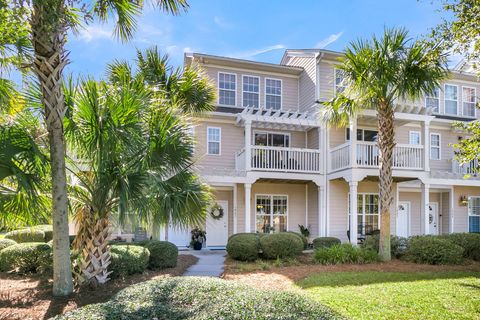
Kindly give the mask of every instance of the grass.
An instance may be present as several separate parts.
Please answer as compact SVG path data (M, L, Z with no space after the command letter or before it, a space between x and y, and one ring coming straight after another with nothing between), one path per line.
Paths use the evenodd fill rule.
M340 272L315 274L297 282L298 286L306 291L311 297L347 317L357 319L480 319L480 272Z

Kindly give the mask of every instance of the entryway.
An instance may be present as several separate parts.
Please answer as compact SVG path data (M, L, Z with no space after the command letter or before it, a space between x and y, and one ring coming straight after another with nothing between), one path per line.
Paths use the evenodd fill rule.
M439 224L439 220L438 203L436 202L431 202L429 205L429 234L436 235L438 235Z
M410 206L411 208L410 202L399 202L399 205L397 210L396 223L396 235L400 237L409 237L410 215Z
M206 244L208 248L217 247L223 248L226 246L228 239L228 201L219 200L217 201L218 207L215 211L221 211L212 214L211 210L207 213L206 224L207 239Z

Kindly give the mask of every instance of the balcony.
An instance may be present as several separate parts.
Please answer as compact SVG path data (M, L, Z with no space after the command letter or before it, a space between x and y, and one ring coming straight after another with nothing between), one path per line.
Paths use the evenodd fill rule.
M420 145L398 144L394 147L393 156L393 169L416 170L423 170L424 166L424 148ZM379 165L379 150L376 142L356 142L356 167L365 168L377 168ZM330 150L330 171L337 171L352 167L351 162L351 143L347 142Z
M236 167L237 171L243 171L247 170L258 171L288 172L305 173L321 173L321 162L320 151L315 149L293 148L262 146L249 146L250 150L242 149L236 155ZM246 161L247 153L251 154L249 163ZM247 169L247 164L251 165Z
M461 164L454 160L452 162L452 172L456 174L467 175L477 177L480 167L479 161L478 160L474 160L464 164Z

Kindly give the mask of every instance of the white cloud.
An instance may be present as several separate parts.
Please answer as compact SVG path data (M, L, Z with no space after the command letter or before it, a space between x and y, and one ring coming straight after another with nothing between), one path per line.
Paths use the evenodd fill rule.
M90 42L98 40L113 39L113 29L112 27L108 25L98 24L93 24L89 25L84 28L80 29L78 36L78 39L85 42Z
M281 44L277 44L275 45L269 46L257 49L255 49L228 54L226 55L236 58L240 58L244 59L251 58L260 54L262 54L276 50L283 49L287 48L283 45Z
M233 25L225 20L224 18L217 16L215 16L213 20L214 22L218 27L228 29L233 27Z
M343 34L343 31L338 33L329 35L327 38L323 39L316 44L315 47L315 48L320 49L322 49L333 43L339 39Z

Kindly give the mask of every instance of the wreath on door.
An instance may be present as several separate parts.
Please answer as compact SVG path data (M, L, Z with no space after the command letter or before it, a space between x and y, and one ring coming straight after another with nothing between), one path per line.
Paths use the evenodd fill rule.
M222 218L224 214L224 210L217 202L211 209L210 214L214 219L218 220Z

